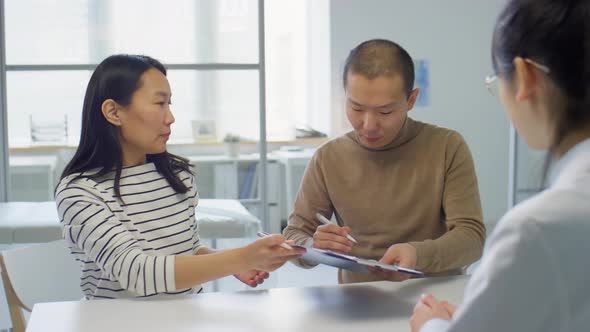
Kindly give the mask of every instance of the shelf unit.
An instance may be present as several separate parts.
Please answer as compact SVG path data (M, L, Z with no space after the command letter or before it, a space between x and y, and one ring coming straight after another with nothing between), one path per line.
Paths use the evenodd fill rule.
M258 153L252 154L242 154L236 157L231 157L223 155L211 155L189 156L189 161L194 165L197 187L201 198L218 198L237 199L253 214L260 218L261 214L260 207L260 183L259 178L262 174L260 166L260 157ZM268 180L266 184L268 199L266 204L268 211L268 231L272 233L280 233L282 228L293 208L295 199L306 167L314 153L315 149L306 149L302 151L274 151L266 155Z
M262 218L261 200L260 179L262 175L259 154L251 154L232 157L220 155L204 156L189 156L188 158L193 165L200 198L237 199L255 216ZM282 209L284 200L281 171L279 162L274 157L267 157L266 170L268 177L266 192L268 196L266 207L268 222L266 229L272 233L281 233Z

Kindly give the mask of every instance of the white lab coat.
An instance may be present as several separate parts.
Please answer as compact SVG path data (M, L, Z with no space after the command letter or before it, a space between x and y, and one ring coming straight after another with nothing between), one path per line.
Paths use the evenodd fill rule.
M510 331L527 332L590 331L590 138L574 146L558 163L549 188L538 195L518 205L504 216L487 242L482 260L465 289L464 300L451 322L438 319L429 320L419 332L489 332L506 332Z

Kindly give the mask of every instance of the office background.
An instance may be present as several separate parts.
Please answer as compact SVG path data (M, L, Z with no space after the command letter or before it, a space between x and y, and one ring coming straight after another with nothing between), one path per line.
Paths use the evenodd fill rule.
M83 94L92 68L111 53L143 53L157 58L170 65L169 77L173 92L173 109L176 118L169 150L188 157L197 165L197 183L204 198L237 198L267 225L284 225L305 164L316 146L349 130L343 108L342 67L349 50L361 41L372 38L386 38L398 42L417 60L425 60L428 66L428 104L416 108L410 113L413 118L459 131L465 138L474 156L486 224L491 228L508 208L510 137L509 123L498 101L487 93L483 78L491 73L490 47L493 24L504 0L416 0L264 0L265 20L259 20L259 0L103 1L0 0L3 7L2 50L0 57L0 130L0 201L31 200L50 200L53 186L76 146ZM522 178L517 181L524 188L534 187L542 155L532 154L521 147L522 161L518 166ZM263 175L258 164L263 147L268 151L266 206L261 206L261 191L256 187ZM228 134L240 135L239 154L228 154L224 137ZM289 278L290 269L274 286L298 286L298 278ZM335 282L335 276L329 270L318 272L317 283ZM306 138L295 128L314 129L329 136ZM266 137L260 137L260 111L266 119ZM264 58L259 58L260 31L264 31ZM57 139L53 131L42 132L46 126L57 128ZM262 67L266 74L261 83L259 71Z
M227 63L247 65L258 61L257 0L179 1L172 4L159 1L9 1L5 2L6 77L5 86L7 106L3 108L3 136L11 156L36 154L57 155L54 176L59 174L72 149L51 149L48 144L31 142L32 126L37 122L67 118L67 145L76 146L82 97L92 66L109 54L119 52L135 52L148 54L173 64L183 64L189 69L171 70L169 75L174 94L173 107L177 121L173 128L171 150L185 151L191 155L224 153L210 141L194 144L193 122L213 123L213 142L221 141L226 134L234 133L254 142L259 139L259 98L257 70L199 70L197 65L205 63ZM294 127L306 125L334 137L350 129L343 113L341 77L342 64L349 50L362 40L379 37L392 39L405 47L415 59L427 60L429 68L429 104L410 112L414 118L458 130L465 137L474 155L486 222L494 223L507 208L509 125L498 102L487 94L482 79L491 72L489 49L493 23L503 1L417 1L409 3L382 0L300 1L266 1L266 131L271 150L286 144L314 147L322 142L296 141ZM44 70L43 65L82 67L89 70ZM242 151L259 152L255 144L243 144ZM3 181L1 191L9 195L10 185ZM162 22L162 29L152 22ZM49 19L65 16L64 20Z

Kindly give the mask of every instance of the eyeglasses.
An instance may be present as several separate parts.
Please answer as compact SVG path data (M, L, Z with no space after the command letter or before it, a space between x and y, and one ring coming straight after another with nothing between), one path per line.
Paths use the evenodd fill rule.
M495 97L499 97L499 93L498 76L495 74L486 77L485 80L486 87L491 95ZM523 60L541 71L547 74L551 73L550 72L550 69L546 66L538 63L530 59L526 58Z
M485 84L488 91L493 97L498 97L499 95L499 88L497 79L497 75L493 74L485 77Z

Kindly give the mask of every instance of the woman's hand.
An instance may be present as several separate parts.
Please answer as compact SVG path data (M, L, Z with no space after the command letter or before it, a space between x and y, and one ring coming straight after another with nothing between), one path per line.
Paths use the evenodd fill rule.
M238 279L247 285L251 287L255 287L258 285L263 283L265 279L269 278L269 273L267 272L255 270L248 270L250 271L241 272L233 275Z
M423 295L414 308L413 314L410 320L411 332L419 332L423 325L428 321L436 318L446 320L452 319L455 311L455 307L446 301L440 301L431 295Z
M289 260L297 258L304 254L306 252L304 248L295 247L290 249L282 248L281 243L293 244L293 241L286 241L283 235L277 234L273 234L260 239L244 247L243 248L243 258L244 260L251 270L257 270L267 272L273 271L280 267Z

